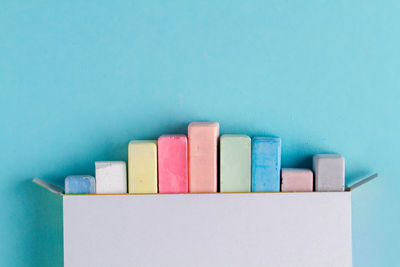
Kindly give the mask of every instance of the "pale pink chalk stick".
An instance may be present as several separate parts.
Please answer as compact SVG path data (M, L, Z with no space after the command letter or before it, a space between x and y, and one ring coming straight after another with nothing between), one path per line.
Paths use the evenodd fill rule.
M191 122L188 127L189 149L189 192L201 192L199 193L217 192L217 147L219 132L219 124L216 122Z
M188 193L188 163L187 140L187 135L163 135L158 138L158 173L159 193Z
M305 169L283 168L282 167L282 171L281 175L282 179L281 190L283 192L312 192L313 190L313 173L311 170Z

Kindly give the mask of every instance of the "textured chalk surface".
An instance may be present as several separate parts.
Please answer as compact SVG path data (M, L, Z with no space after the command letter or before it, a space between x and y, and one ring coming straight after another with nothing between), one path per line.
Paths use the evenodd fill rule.
M127 193L127 182L126 167L126 163L122 161L103 161L101 162L95 162L96 188L96 193L101 194L123 193Z
M93 176L85 175L75 175L71 176L67 176L65 179L65 194L96 194L95 179Z
M188 130L189 148L189 192L217 192L217 147L219 132L219 124L216 122L194 122L189 124Z
M233 135L225 134L220 137L220 192L251 192L251 140L249 136L245 135Z
M157 193L157 141L153 140L134 140L129 143L128 152L128 183L129 193Z
M284 168L283 169L282 167L281 176L281 191L284 192L312 192L313 190L313 173L311 170L307 169Z
M188 163L187 140L187 135L162 135L158 140L158 173L159 193L184 193L188 192Z
M252 141L252 192L280 192L280 180L281 158L281 139L273 137L254 137Z
M315 175L315 191L323 191L327 192L332 191L344 191L345 185L345 164L344 157L338 154L316 154L313 158L313 167Z

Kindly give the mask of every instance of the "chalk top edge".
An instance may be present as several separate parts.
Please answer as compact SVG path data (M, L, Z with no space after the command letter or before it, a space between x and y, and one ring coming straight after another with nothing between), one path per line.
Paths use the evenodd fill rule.
M207 127L218 127L219 129L219 123L217 122L191 122L188 127L200 126Z
M253 136L252 141L269 142L281 142L281 138L279 137L254 137Z

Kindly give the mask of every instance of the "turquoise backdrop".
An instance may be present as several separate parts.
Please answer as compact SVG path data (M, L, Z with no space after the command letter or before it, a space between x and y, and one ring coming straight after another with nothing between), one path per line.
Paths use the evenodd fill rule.
M58 183L69 174L94 174L94 162L100 160L126 160L129 139L155 138L164 133L186 133L187 122L205 120L220 121L221 133L244 133L250 135L278 135L283 139L282 167L310 167L312 153L341 152L346 158L347 184L354 183L360 176L379 171L379 179L363 186L353 193L353 239L354 267L399 266L400 236L400 188L398 154L400 150L400 1L96 1L20 1L2 0L0 8L0 184L0 266L62 266L62 204L60 198L31 183L32 177L40 177Z

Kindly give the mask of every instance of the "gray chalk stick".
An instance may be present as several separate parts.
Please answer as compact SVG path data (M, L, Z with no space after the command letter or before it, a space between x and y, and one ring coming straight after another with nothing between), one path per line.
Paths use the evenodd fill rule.
M315 191L330 192L340 191L344 191L345 185L345 162L343 156L336 154L317 154L313 156L313 167L315 175Z

